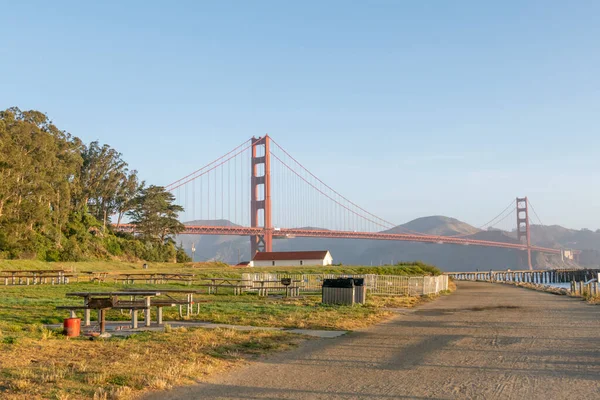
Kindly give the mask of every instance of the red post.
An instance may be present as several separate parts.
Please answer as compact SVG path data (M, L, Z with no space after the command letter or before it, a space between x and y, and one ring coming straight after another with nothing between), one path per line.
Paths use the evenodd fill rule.
M251 236L251 258L259 251L266 252L272 251L271 189L270 170L270 137L267 135L260 138L252 138L251 179L251 227L262 227L264 232L260 235ZM259 167L263 165L262 171ZM260 214L262 209L262 219Z
M519 242L523 243L524 238L527 246L527 250L528 266L530 270L533 270L532 264L531 251L531 247L530 228L528 210L528 201L527 197L522 198L516 198L517 218L517 233Z

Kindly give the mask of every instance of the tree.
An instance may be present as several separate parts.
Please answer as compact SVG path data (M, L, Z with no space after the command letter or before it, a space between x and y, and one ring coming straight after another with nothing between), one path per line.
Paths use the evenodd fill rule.
M135 206L135 200L144 188L146 182L138 182L137 171L134 170L129 173L121 184L117 191L114 203L115 203L115 210L117 214L117 226L120 225L123 216Z
M183 231L185 227L177 218L179 213L184 211L183 207L173 204L175 197L163 187L153 185L142 190L140 194L135 200L132 209L126 213L131 219L132 224L136 225L137 232L141 234L144 239L163 245L169 237Z
M182 244L180 242L180 244L176 249L176 262L179 263L185 263L190 262L193 260L191 258L185 251Z
M152 187L141 193L145 183L139 181L136 170L131 171L119 152L109 146L93 142L88 147L78 138L58 129L46 115L38 111L22 111L16 107L0 111L0 258L36 258L49 261L92 259L125 256L145 259L149 261L171 261L177 258L177 249L168 237L184 227L177 221L177 213L183 209L172 204L174 198L162 188ZM143 242L132 236L115 235L110 232L98 233L109 221L109 217L116 214L119 222L125 213L135 208L139 217L138 222L147 228L143 231L146 238L155 242Z
M24 243L25 250L32 250L32 238L37 234L42 234L51 239L60 247L62 236L61 231L69 216L72 194L76 185L78 168L81 163L79 151L80 141L55 127L47 116L37 111L21 111L17 107L0 112L0 224L14 243Z
M126 184L130 175L127 168L127 163L122 160L122 155L118 152L107 145L100 146L98 141L94 141L82 152L83 162L81 174L83 193L83 203L87 205L91 213L106 226L109 216L116 212L117 202L117 198L122 186Z

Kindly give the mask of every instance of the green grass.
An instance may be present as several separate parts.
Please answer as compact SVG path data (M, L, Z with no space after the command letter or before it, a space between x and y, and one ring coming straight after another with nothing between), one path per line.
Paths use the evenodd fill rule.
M274 326L319 329L352 329L366 326L387 316L388 313L371 304L349 307L324 305L320 303L320 296L316 295L304 296L300 298L260 297L253 292L236 296L227 293L194 295L194 300L205 300L209 302L201 303L199 315L191 316L190 320L196 320L230 324L262 326ZM61 323L68 315L68 310L55 310L55 306L70 305L81 305L83 301L79 298L66 297L66 292L81 292L116 291L129 288L166 289L207 289L191 286L173 284L169 285L125 285L109 283L98 284L85 282L65 285L0 286L0 331L7 325L52 324ZM164 321L180 319L177 308L165 308ZM114 311L108 311L107 320L129 320L129 315ZM153 309L151 316L155 317ZM94 312L91 319L96 317Z
M26 269L63 269L75 272L89 271L118 273L123 272L169 272L192 273L200 277L215 277L219 276L234 277L240 277L242 273L249 272L258 273L262 272L275 273L321 273L358 274L403 275L407 276L414 275L438 275L442 272L435 267L419 262L374 267L370 266L334 266L322 267L316 266L294 267L271 267L239 268L220 263L188 263L184 264L162 263L147 263L148 269L142 269L143 263L135 263L112 261L66 262L60 262L50 263L32 260L0 260L0 270L5 269L21 270Z

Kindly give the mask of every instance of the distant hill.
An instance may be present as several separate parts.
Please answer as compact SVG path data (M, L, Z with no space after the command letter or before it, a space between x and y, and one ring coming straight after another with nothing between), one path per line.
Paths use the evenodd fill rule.
M419 260L435 265L446 271L524 268L522 252L508 249L453 245L370 240L304 238L274 240L274 251L327 249L331 251L335 262L350 265L376 265ZM508 232L495 229L483 231L456 219L443 216L430 216L416 219L386 231L390 233L408 233L409 231L442 236L464 235L474 239L518 244L515 232ZM585 250L582 254L582 264L592 266L600 265L600 233L588 231L576 231L557 226L531 226L533 243L545 247L561 247ZM190 253L191 244L196 243L196 261L207 260L217 260L233 263L250 258L249 241L248 237L181 235L177 239ZM561 262L559 258L534 253L534 265L538 268L546 268L573 265ZM189 221L185 225L203 225L222 226L235 225L226 220L204 221Z
M223 219L220 219L216 220L195 220L187 222L184 222L184 225L193 226L240 226L235 224L228 220Z
M385 231L385 233L400 233L415 232L432 235L448 236L453 235L470 235L480 232L480 230L470 225L456 219L443 216L430 216L416 219L407 223Z
M588 229L576 230L569 229L556 225L549 226L531 225L531 231L532 243L546 247L556 247L581 250L580 263L586 266L600 266L600 230L594 232Z

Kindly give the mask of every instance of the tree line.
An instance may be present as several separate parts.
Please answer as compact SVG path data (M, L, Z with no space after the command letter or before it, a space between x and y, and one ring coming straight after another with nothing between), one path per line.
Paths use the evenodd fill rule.
M147 185L139 179L137 171L129 168L119 152L108 145L95 141L87 145L80 139L56 127L46 115L38 111L22 111L16 107L0 111L0 259L33 258L50 261L78 261L88 259L141 259L149 261L189 261L183 249L176 247L172 237L184 228L177 218L183 208L174 204L174 196L161 186ZM113 227L122 222L126 215L137 227L135 235L116 232Z

